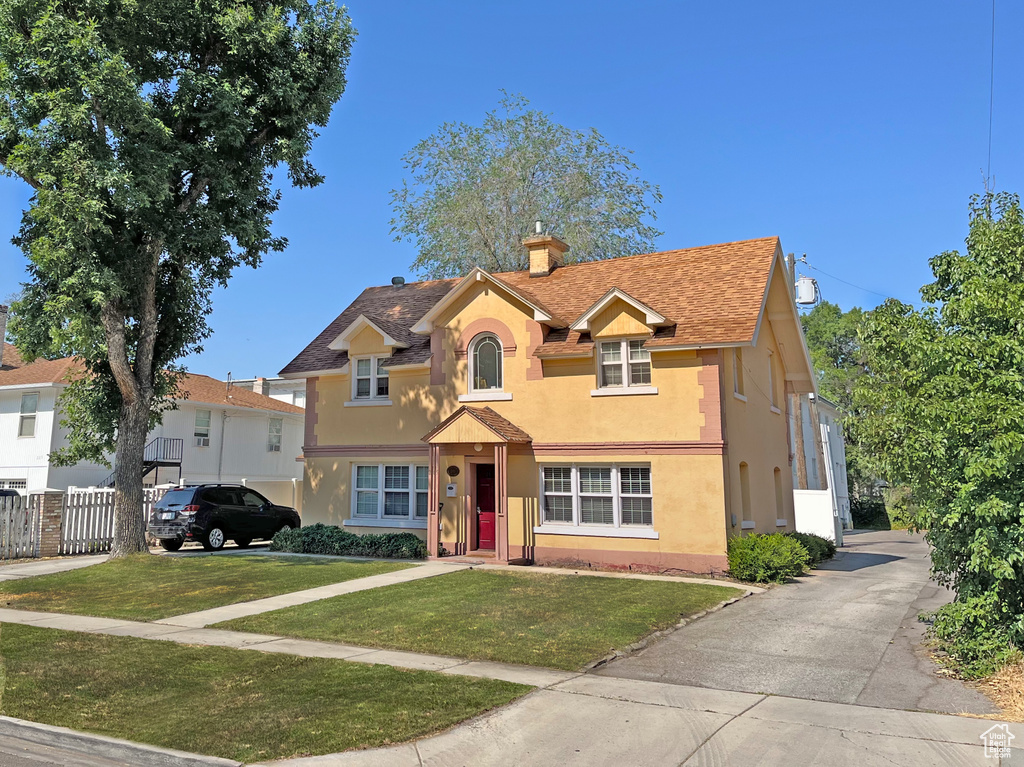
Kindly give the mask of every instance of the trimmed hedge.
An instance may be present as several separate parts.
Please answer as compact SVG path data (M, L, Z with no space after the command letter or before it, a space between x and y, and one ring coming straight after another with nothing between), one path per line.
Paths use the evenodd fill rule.
M802 574L810 562L807 550L796 539L781 533L751 535L731 538L728 543L729 575L740 580L752 582L782 582L789 578Z
M812 567L816 566L822 562L832 558L836 552L836 546L831 540L817 535L797 532L791 532L786 535L798 541L807 551L809 558L809 563Z
M413 533L397 533L356 535L336 526L329 526L318 523L311 526L281 531L275 535L271 543L270 550L291 553L320 554L340 556L355 556L398 559L424 559L428 556L426 543Z

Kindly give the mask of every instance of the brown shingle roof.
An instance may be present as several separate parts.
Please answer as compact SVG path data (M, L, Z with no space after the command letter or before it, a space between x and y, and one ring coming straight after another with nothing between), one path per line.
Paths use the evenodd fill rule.
M0 365L0 372L14 368L23 366L23 361L17 349L14 345L3 342L3 346L2 365Z
M464 416L469 416L477 420L505 441L517 443L528 443L532 441L531 436L510 421L488 407L472 407L464 404L423 437L423 441L429 441L431 437L445 429L456 420Z
M499 273L493 276L553 315L558 322L567 327L611 289L616 287L665 316L671 327L659 328L647 346L709 346L750 342L756 329L773 258L779 245L778 237L766 238L588 262L558 268L545 277L531 277L527 271ZM326 348L359 314L386 319L410 328L458 283L457 279L368 288L281 372L285 374L342 368L347 361L347 353ZM591 342L588 337L553 329L537 351L539 357L560 355ZM430 356L428 336L409 334L410 348L396 351L392 364L426 361Z
M233 386L229 389L226 383L203 375L186 373L179 382L177 398L212 405L227 405L303 415L304 409L243 388ZM27 364L9 368L7 364L7 352L14 347L4 344L4 364L0 371L0 386L17 385L39 385L67 383L76 376L84 372L84 367L78 359L69 357L52 360L39 359Z
M225 382L202 375L186 373L178 383L178 398L205 404L234 406L296 414L304 414L304 409L240 387L228 386Z

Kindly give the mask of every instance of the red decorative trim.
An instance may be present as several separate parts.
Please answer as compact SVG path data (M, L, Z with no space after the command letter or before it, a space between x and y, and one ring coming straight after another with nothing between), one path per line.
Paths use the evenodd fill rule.
M699 410L704 416L704 424L701 428L700 435L700 441L722 441L724 437L721 395L721 386L722 356L719 350L703 351L698 354L702 366L698 372L697 378L698 384L703 388L703 394L699 402Z
M521 547L523 558L532 559L535 564L599 568L658 573L672 571L697 574L724 574L728 567L727 555L717 555L664 552L641 552L594 550L583 548L526 547ZM510 552L511 558L518 558L519 550Z
M397 444L393 445L336 445L308 446L303 449L305 458L336 457L407 456L420 457L429 455L429 447L424 444Z
M317 445L317 437L315 428L317 424L319 407L317 385L318 377L311 377L306 379L305 421L304 424L304 452Z
M444 328L437 327L433 330L430 336L430 348L431 352L430 373L430 385L444 385L446 381L443 366L445 354L444 347Z
M526 320L526 327L528 335L527 358L526 381L543 380L543 364L541 359L535 355L537 350L544 342L543 327L540 323L534 320Z
M533 453L537 456L564 455L723 455L725 444L720 441L689 441L665 442L609 442L577 443L533 443Z
M515 356L516 348L515 337L504 323L492 318L481 318L470 323L463 331L455 347L455 355L457 359L466 359L468 355L468 345L476 336L482 333L492 333L498 337L502 345L504 358Z

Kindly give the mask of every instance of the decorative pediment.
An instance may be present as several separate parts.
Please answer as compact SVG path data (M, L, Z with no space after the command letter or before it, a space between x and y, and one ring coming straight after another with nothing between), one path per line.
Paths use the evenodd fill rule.
M535 321L547 323L555 322L554 317L549 311L534 300L530 299L506 283L476 266L468 275L461 280L412 327L412 332L420 334L428 334L433 330L435 321L443 312L454 304L478 283L483 282L489 282L531 309Z
M533 440L527 433L489 407L476 408L463 405L421 439L425 442L432 444L492 443L528 443Z
M642 316L644 323L651 328L670 323L664 316L655 310L618 288L612 288L586 311L570 326L570 330L589 334L592 330L591 324L599 315L618 301L622 302L631 307Z
M382 337L384 346L393 349L408 348L409 344L396 339L392 328L385 329L382 325L391 324L380 320L374 320L361 314L340 334L328 345L329 349L337 351L348 351L352 340L364 329L370 328Z

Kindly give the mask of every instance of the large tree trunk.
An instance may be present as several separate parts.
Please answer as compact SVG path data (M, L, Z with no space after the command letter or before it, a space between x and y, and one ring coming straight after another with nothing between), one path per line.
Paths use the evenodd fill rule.
M148 405L142 399L123 404L119 417L115 461L115 514L111 557L120 557L130 554L148 551L145 536L146 524L143 502L143 458L148 433L149 413Z

